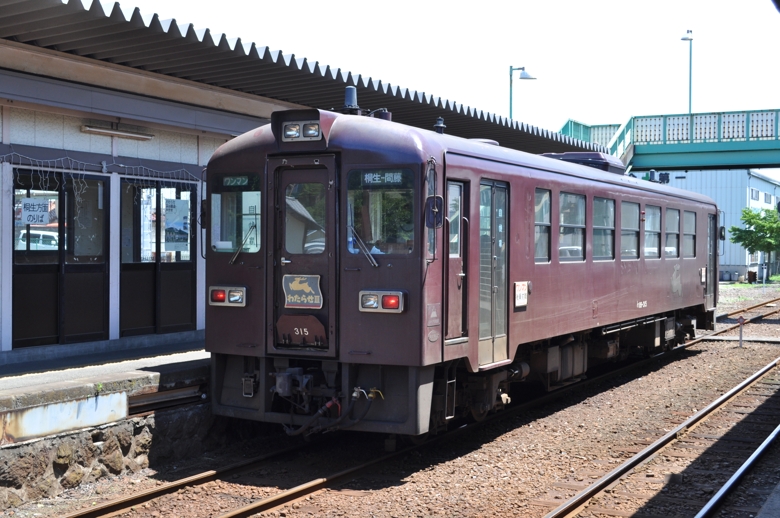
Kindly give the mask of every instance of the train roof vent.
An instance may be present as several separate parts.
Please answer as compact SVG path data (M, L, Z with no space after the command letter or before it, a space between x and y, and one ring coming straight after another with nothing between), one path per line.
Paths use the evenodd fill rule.
M544 153L542 156L565 161L584 165L605 171L621 175L625 174L625 165L616 157L604 153L592 152L567 152L563 153Z
M499 142L495 140L483 138L472 138L468 140L470 140L481 143L486 144L497 146L499 146Z

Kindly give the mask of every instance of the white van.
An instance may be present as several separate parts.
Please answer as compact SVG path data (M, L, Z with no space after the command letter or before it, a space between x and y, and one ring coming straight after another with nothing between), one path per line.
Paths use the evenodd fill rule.
M22 230L19 235L16 248L18 250L27 250L27 242L29 237L29 250L58 250L58 232L50 231L30 230L28 235L28 230Z

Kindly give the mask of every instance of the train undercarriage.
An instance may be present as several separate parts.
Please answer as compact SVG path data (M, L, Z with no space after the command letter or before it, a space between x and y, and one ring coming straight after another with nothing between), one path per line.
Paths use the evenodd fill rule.
M302 435L346 429L413 436L444 431L452 421L464 418L482 419L491 412L500 410L511 402L511 386L516 383L536 384L546 391L551 391L582 379L596 365L628 359L632 356L648 356L670 349L695 335L695 328L713 328L712 312L678 311L662 315L656 315L519 346L513 364L481 372L469 372L465 358L431 366L417 367L356 364L311 359L255 357L215 354L212 363L212 390L217 414L282 424L290 435Z

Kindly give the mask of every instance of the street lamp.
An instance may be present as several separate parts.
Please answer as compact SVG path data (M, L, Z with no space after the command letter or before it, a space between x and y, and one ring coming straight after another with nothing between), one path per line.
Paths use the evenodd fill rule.
M513 72L517 70L521 70L520 74L519 79L526 80L537 79L531 76L528 72L525 71L525 67L514 67L510 66L509 75L510 96L509 103L509 119L512 120L512 110L513 76Z
M692 44L693 38L691 30L687 30L686 34L680 39L683 41L689 41L689 116L692 112Z

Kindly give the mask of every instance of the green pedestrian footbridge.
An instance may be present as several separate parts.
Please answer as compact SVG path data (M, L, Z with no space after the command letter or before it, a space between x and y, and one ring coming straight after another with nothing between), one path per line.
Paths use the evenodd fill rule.
M611 154L620 158L629 170L649 170L714 169L780 167L780 140L778 136L780 109L747 111L643 116L633 116L624 125L588 125L572 120L567 121L560 133L577 139L602 145L608 148Z

